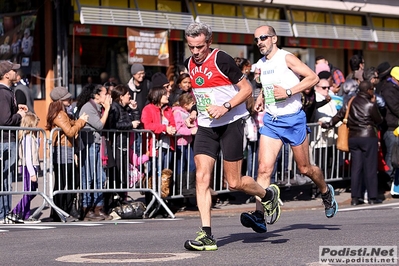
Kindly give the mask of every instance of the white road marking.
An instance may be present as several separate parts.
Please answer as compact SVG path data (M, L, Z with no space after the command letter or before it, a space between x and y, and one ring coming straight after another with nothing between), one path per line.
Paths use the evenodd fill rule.
M109 252L105 253L92 253L80 254L68 255L57 258L56 261L64 262L81 263L105 264L114 263L121 263L156 262L171 261L187 259L191 259L200 256L200 254L192 253L141 253L119 252ZM103 258L106 257L111 257L115 254L115 257L119 256L120 258ZM154 259L149 257L154 254ZM130 255L133 258L125 258ZM95 258L95 256L99 256L99 258Z
M371 205L367 206L366 204L363 206L340 209L337 211L340 212L353 211L369 209L374 209L391 208L397 208L399 207L399 204L399 203L386 203L388 204L383 203L381 204ZM394 207L397 206L398 206L398 207Z
M47 226L41 226L33 225L35 226L30 225L26 225L23 224L19 225L5 225L0 227L1 228L6 229L4 228L11 229L34 229L41 230L50 229L54 229L57 227Z

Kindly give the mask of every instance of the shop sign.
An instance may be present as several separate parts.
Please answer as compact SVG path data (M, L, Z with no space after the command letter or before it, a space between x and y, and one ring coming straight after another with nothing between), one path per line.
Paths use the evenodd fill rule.
M393 52L397 52L399 49L399 43L391 43L377 42L379 43L373 42L368 42L367 45L367 50L376 51L382 51Z
M169 58L168 35L168 31L154 30L142 30L127 28L128 61L129 64L139 63L144 65L153 66L162 66L169 67Z

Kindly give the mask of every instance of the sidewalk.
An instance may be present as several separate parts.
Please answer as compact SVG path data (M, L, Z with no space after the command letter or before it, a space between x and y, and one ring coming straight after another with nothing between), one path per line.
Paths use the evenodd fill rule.
M313 198L312 189L311 185L301 185L303 186L280 187L281 195L281 199L283 203L281 207L282 211L289 211L301 209L324 209L321 198ZM255 210L255 203L246 203L250 196L240 192L231 192L231 193L214 196L214 203L218 197L222 198L228 195L232 196L231 200L225 201L221 200L213 205L212 212L212 216L225 215L236 215L248 211ZM337 187L335 190L336 196L335 196L340 208L346 207L350 207L351 199L351 194L344 188ZM193 203L193 206L183 211L174 213L176 217L198 217L199 215L198 209L195 205L195 198L190 198L190 202ZM399 198L392 198L388 190L383 196L381 193L380 197L384 199L383 205L388 202L399 202ZM43 203L43 198L40 196L36 196L33 200L31 204L32 209L31 213ZM39 219L47 219L50 215L50 208L47 203L46 206L41 213ZM129 194L134 200L144 200L142 195L138 192L130 193ZM12 209L18 202L22 196L20 195L12 195ZM359 206L367 206L367 204Z
M324 206L320 197L316 198L312 198L309 196L304 196L302 192L308 189L301 190L300 187L292 188L294 192L285 190L285 188L281 188L281 197L283 204L281 207L282 212L303 209L317 209L324 210ZM255 203L244 203L250 197L240 192L231 193L236 199L227 203L223 202L214 205L212 209L212 216L234 215L238 215L243 212L255 210ZM346 208L351 207L351 193L339 188L335 190L335 197L340 209L341 208ZM186 210L186 211L175 213L176 217L195 217L199 216L199 212L196 210ZM387 190L384 194L379 196L385 199L381 205L382 206L387 203L395 202L399 202L399 198L392 198L391 194ZM355 207L364 206L369 206L369 204L362 204ZM296 197L289 197L289 194L296 194Z

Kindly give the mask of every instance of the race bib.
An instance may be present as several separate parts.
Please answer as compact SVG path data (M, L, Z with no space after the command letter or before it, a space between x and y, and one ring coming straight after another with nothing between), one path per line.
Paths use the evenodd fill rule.
M274 104L280 102L285 101L285 99L280 99L276 100L274 94L274 85L272 84L265 84L267 85L263 85L264 100L266 105Z
M209 105L214 105L215 103L215 97L212 89L211 91L207 92L198 92L194 91L194 93L196 100L197 110L202 113L207 113L206 111L206 107Z

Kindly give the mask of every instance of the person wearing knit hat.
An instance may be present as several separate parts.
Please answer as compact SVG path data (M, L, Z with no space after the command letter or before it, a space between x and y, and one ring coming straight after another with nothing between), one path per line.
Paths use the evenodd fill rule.
M131 67L131 74L134 75L135 75L140 72L144 72L145 70L144 71L144 66L141 64L133 64Z
M164 74L160 72L156 72L152 77L152 88L156 88L169 87L169 83L170 84L165 74Z
M132 100L136 102L138 110L141 112L145 105L147 100L147 96L151 87L150 81L144 77L146 75L144 66L141 64L136 63L132 65L130 70L132 77L127 84L129 88L129 92Z
M318 74L323 71L331 72L329 71L331 71L329 66L327 64L323 63L318 63L317 65L316 63L315 69L315 73Z

